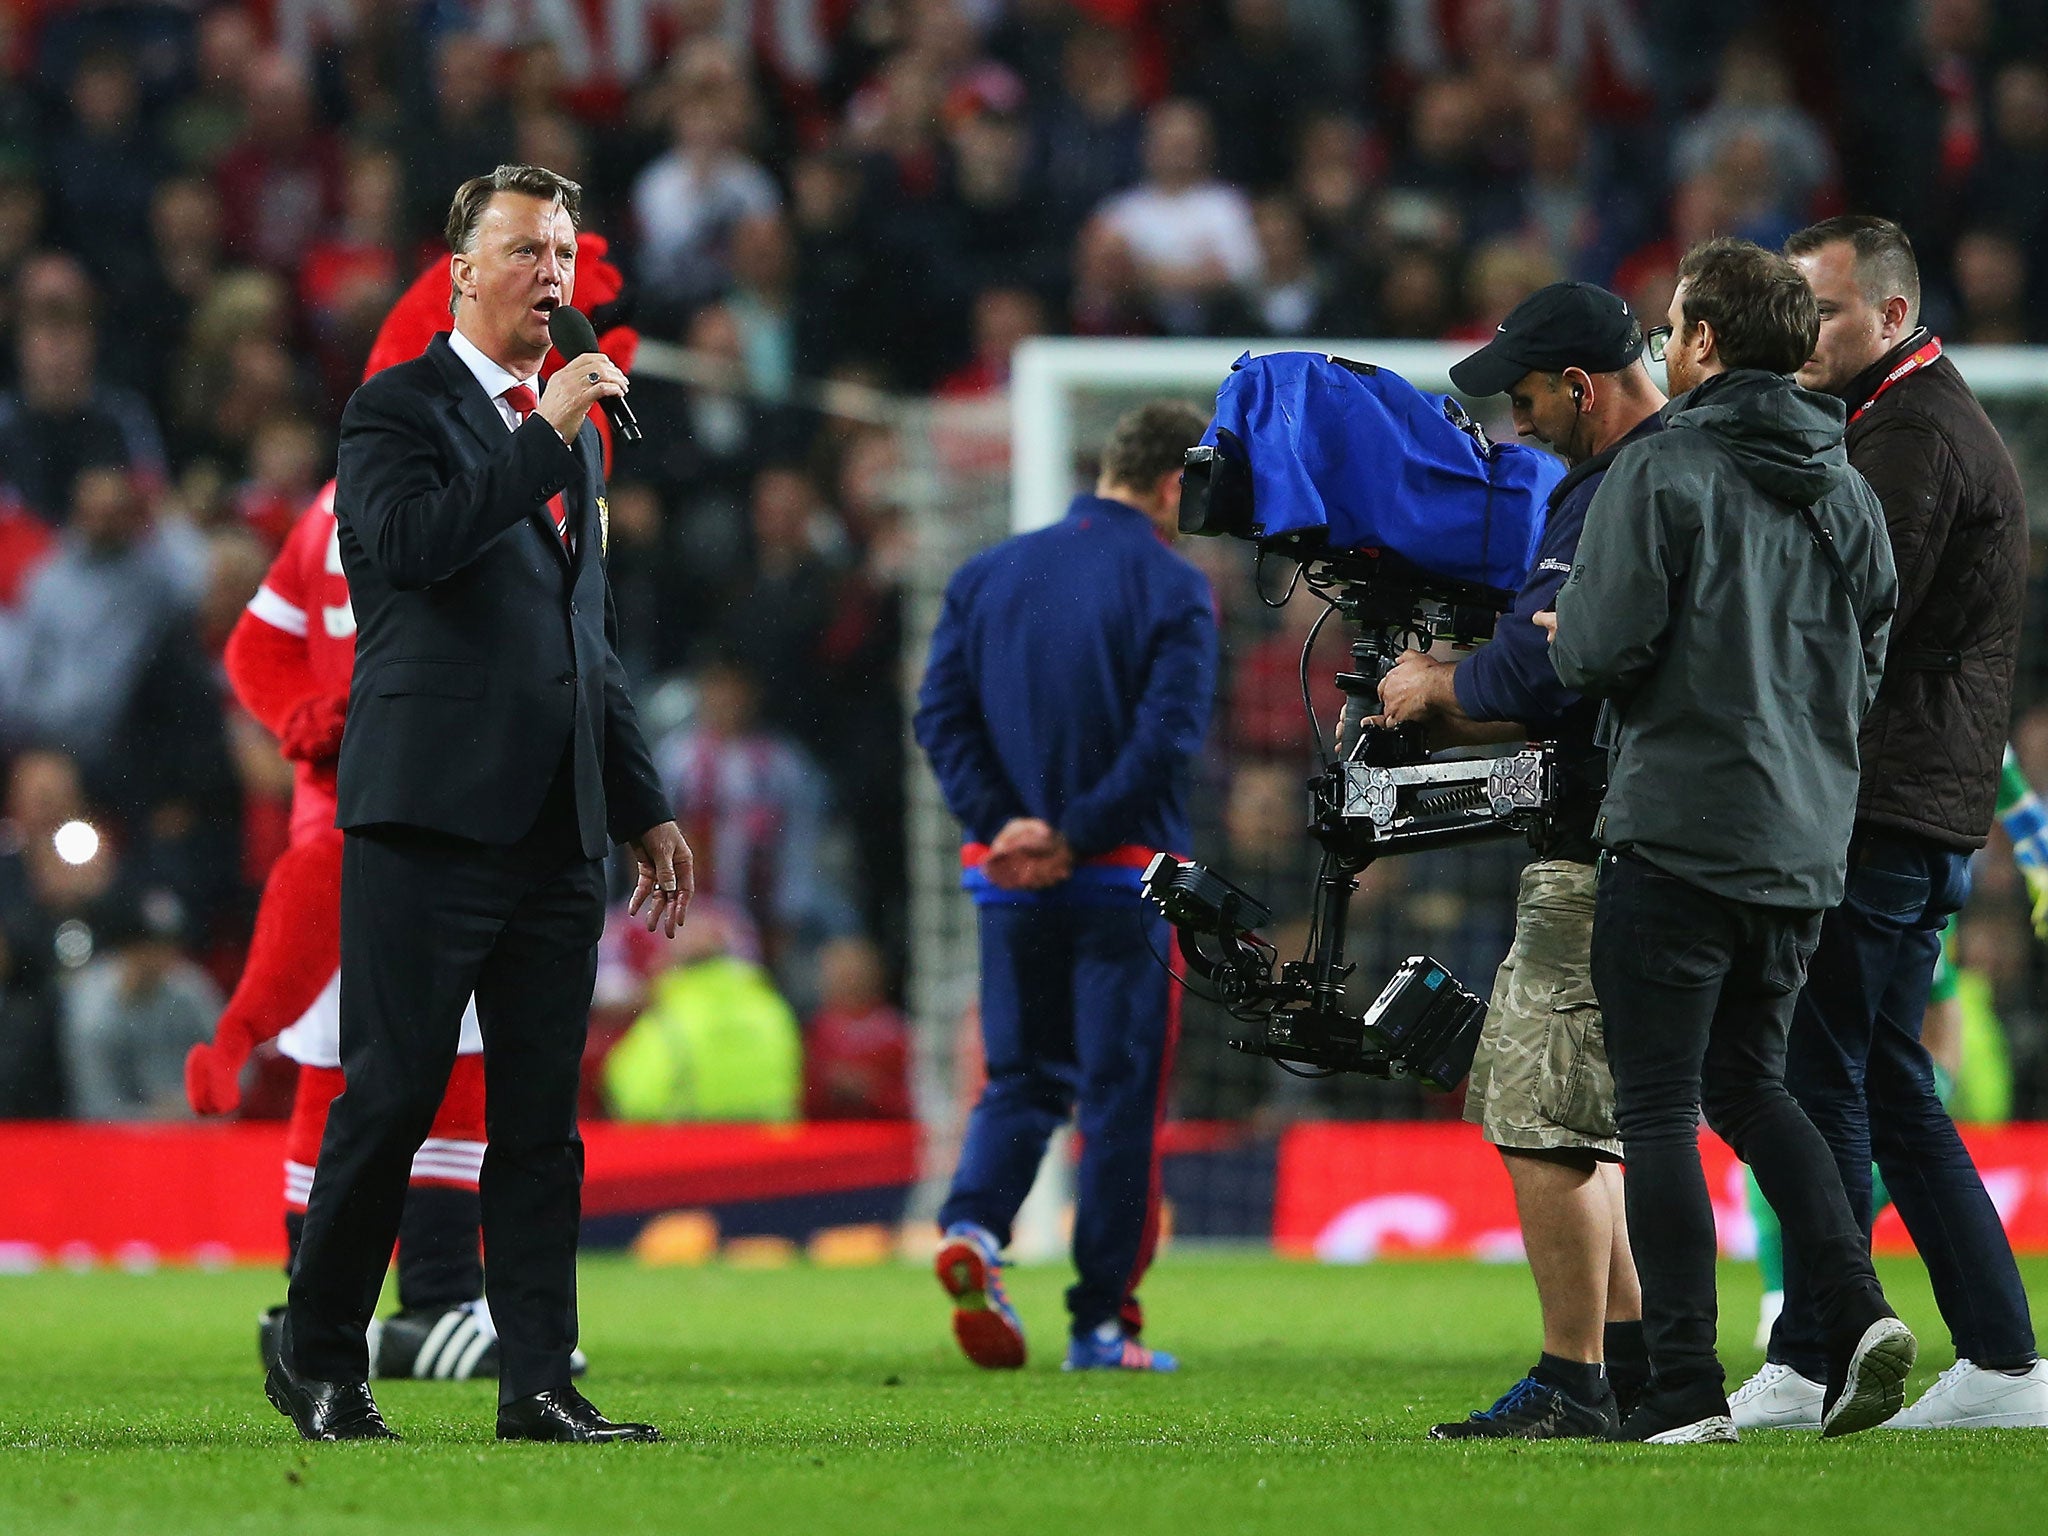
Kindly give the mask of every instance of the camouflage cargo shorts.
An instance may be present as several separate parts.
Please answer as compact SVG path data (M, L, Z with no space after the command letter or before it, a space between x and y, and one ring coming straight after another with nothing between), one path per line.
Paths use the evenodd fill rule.
M1496 1146L1534 1150L1585 1149L1619 1159L1622 1147L1614 1118L1614 1086L1605 1051L1601 1012L1590 980L1590 950L1597 872L1593 865L1540 859L1524 869L1518 896L1516 930L1511 950L1498 970L1470 1079L1464 1114Z

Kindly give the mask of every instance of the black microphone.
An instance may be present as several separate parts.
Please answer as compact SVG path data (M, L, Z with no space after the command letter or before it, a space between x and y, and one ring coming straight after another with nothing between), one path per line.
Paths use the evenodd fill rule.
M599 351L597 337L591 322L582 312L571 306L557 305L550 313L548 327L552 343L566 360ZM601 404L614 430L624 442L639 442L642 435L631 407L623 397L604 396Z

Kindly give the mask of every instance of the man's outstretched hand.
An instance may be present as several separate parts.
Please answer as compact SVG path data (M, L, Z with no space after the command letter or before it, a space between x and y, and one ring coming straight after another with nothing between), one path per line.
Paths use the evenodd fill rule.
M637 916L645 906L648 931L663 931L666 937L673 938L684 919L695 889L693 856L677 824L672 821L659 824L631 842L638 866L638 880L627 911Z
M1005 824L991 845L982 867L987 878L999 888L1011 890L1039 890L1057 884L1073 874L1074 856L1064 837L1047 823L1037 818L1016 818Z

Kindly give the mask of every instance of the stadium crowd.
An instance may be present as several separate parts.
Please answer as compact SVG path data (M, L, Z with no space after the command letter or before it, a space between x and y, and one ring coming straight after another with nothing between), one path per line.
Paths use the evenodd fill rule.
M697 355L699 383L644 380L633 396L647 435L612 471L612 568L626 661L663 732L656 754L711 900L682 963L616 934L600 984L601 1044L689 1005L661 971L725 964L770 1039L808 1029L813 1112L906 1113L899 987L907 908L900 661L907 527L892 498L900 447L888 430L811 409L810 379L960 400L1000 395L1014 344L1031 334L1481 337L1524 295L1562 276L1610 284L1646 316L1664 312L1680 252L1715 231L1772 244L1845 206L1903 218L1920 248L1929 323L1952 343L2048 341L2048 7L2035 0L1718 0L254 0L107 0L0 10L0 723L6 840L0 851L0 1116L181 1114L178 1066L235 976L261 878L285 842L291 771L221 682L219 650L293 521L330 473L334 427L380 319L440 244L448 188L504 160L543 163L585 183L585 216L633 279L631 323ZM1220 727L1219 822L1254 866L1295 858L1301 727L1290 692L1298 632L1252 633L1250 594L1220 582L1239 645ZM682 1025L593 1075L593 1104L656 1117L711 1112L619 1076L689 1034ZM798 1113L794 1053L759 1047L781 1084L757 1112Z

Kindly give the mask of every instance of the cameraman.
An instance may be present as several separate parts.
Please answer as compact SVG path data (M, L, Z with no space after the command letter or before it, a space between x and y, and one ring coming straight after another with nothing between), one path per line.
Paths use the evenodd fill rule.
M1841 900L1858 787L1858 729L1877 687L1897 584L1879 501L1845 459L1841 402L1800 389L1790 378L1811 356L1820 321L1812 289L1786 259L1745 241L1716 238L1686 254L1666 325L1650 333L1675 397L1663 413L1667 429L1619 455L1587 514L1576 563L1547 622L1557 674L1566 685L1608 701L1609 786L1594 832L1604 846L1591 948L1628 1167L1626 1202L1654 1380L1617 1437L1666 1444L1736 1439L1715 1344L1715 1223L1696 1141L1699 1112L1754 1170L1812 1287L1827 1346L1826 1434L1868 1429L1898 1411L1916 1343L1886 1303L1830 1148L1783 1086L1787 1028L1825 910Z
M1959 1360L1893 1427L2048 1427L2048 1367L2038 1359L2026 1293L1999 1216L1938 1094L1920 1030L1946 919L1968 898L1970 852L1983 845L1994 811L2022 625L2027 561L2027 514L2018 472L1992 424L1932 333L1920 325L1918 266L1905 232L1885 219L1848 215L1794 234L1786 250L1817 292L1821 334L1800 382L1841 399L1851 413L1846 449L1883 504L1902 585L1886 679L1862 727L1863 773L1846 899L1824 917L1808 980L1793 1015L1785 1081L1832 1147L1855 1213L1870 1227L1872 1154L1930 1275ZM1738 1427L1813 1427L1820 1418L1825 1342L1805 1277L1788 1265L1785 1302L1764 1367L1732 1400Z
M1624 1220L1619 1138L1590 960L1597 850L1591 834L1605 779L1604 755L1593 742L1597 706L1561 686L1532 616L1549 608L1574 561L1584 514L1616 453L1660 429L1663 400L1642 363L1643 331L1622 299L1589 283L1556 283L1518 305L1488 344L1450 370L1455 387L1471 397L1508 393L1517 432L1554 448L1573 468L1551 493L1539 559L1492 642L1456 664L1408 651L1380 685L1384 722L1422 724L1432 746L1537 738L1556 742L1569 779L1566 803L1534 846L1537 857L1522 871L1512 951L1498 971L1466 1098L1465 1114L1500 1151L1511 1181L1543 1321L1542 1357L1534 1369L1489 1409L1432 1430L1433 1439L1601 1436L1615 1429L1647 1379L1637 1283Z

